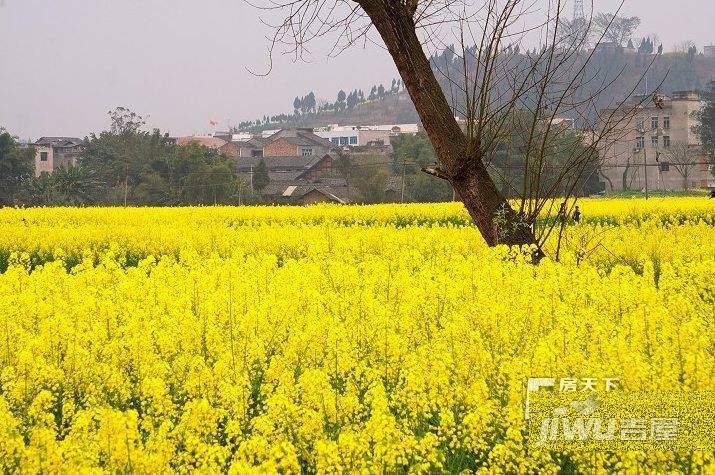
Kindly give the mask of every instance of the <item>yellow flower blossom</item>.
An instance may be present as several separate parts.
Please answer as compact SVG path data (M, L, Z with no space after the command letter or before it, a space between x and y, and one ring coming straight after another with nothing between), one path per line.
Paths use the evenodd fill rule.
M278 207L0 209L0 471L7 473L409 473L709 472L715 468L713 452L551 453L527 446L524 401L526 378L540 376L618 377L626 390L715 390L715 319L715 205L706 199L597 199L580 201L582 222L565 228L559 262L555 262L556 236L548 238L546 259L532 266L527 249L487 248L458 203L409 205Z

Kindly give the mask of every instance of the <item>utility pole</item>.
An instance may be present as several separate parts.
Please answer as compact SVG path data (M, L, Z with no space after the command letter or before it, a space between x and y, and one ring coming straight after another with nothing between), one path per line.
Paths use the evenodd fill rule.
M255 192L253 185L253 165L251 165L250 168L250 187L252 195L256 193Z
M656 190L662 190L663 188L662 177L662 172L660 164L660 153L658 149L656 149L656 151L655 160L658 172L657 179L657 183Z
M406 167L407 162L406 155L403 158L402 180L401 187L401 203L404 202L405 181Z
M644 168L644 172L645 192L645 198L647 201L648 197L648 191L647 162L647 155L645 147L643 148Z
M124 207L128 206L127 205L128 193L128 162L125 162L125 176L124 203Z

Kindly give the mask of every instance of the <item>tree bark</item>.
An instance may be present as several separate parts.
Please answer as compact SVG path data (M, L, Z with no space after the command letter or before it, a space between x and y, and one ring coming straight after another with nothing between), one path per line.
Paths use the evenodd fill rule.
M537 244L530 227L520 226L519 217L496 186L483 162L478 143L471 143L459 126L434 74L417 35L413 18L414 10L398 0L357 0L381 36L395 64L433 146L441 167L430 173L449 181L456 191L478 229L489 245L506 244L510 245Z
M536 244L531 228L522 222L504 197L499 191L481 160L475 158L470 159L460 166L451 177L450 181L478 229L486 241L488 245L493 246L500 244L515 245L523 245Z
M628 177L629 167L629 162L627 162L624 167L624 169L622 175L622 190L624 191L628 191L629 189Z

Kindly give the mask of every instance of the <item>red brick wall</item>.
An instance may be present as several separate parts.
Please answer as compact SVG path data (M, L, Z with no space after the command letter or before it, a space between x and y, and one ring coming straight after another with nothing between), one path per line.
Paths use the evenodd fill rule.
M236 144L229 142L218 149L219 153L231 158L237 158L239 155L239 148Z
M266 145L263 150L264 157L278 157L297 156L297 147L284 139L279 139Z

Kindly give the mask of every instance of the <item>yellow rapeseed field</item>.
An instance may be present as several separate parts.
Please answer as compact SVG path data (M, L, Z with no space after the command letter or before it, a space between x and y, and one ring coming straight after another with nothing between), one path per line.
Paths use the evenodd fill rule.
M546 452L527 445L523 401L528 376L617 377L626 389L715 390L715 201L704 198L581 200L582 221L566 230L560 263L546 257L537 267L516 250L487 248L459 204L283 207L1 209L0 223L0 470L9 473L169 473L173 472L342 473L462 472L507 473L713 472L715 459L713 452Z

